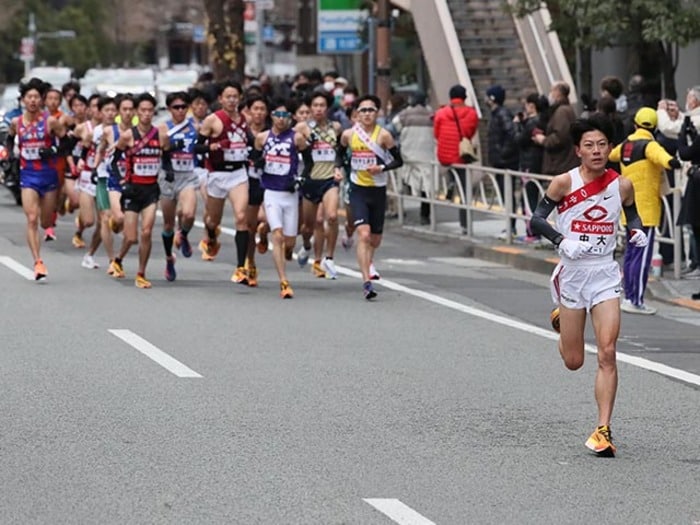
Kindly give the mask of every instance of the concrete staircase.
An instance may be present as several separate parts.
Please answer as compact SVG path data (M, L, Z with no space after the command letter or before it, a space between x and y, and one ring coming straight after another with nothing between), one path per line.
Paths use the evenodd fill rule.
M486 89L492 84L500 84L505 88L507 94L506 105L514 111L520 107L520 99L532 92L538 91L512 16L504 11L501 0L447 0L451 15L484 118L488 117L489 111L484 102Z

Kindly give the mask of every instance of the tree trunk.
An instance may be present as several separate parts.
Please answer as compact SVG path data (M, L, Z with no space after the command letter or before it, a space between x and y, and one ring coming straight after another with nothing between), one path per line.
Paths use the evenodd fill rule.
M661 43L660 46L664 55L663 66L663 78L664 98L676 101L677 97L675 82L675 74L678 62L678 46L669 42L665 43Z
M244 19L243 15L245 7L245 0L203 0L207 21L207 39L210 65L216 81L230 78L240 81L244 78L245 59L244 38Z

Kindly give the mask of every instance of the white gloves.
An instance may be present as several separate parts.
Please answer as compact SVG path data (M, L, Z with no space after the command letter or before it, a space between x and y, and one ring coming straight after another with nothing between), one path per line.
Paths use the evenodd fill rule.
M589 252L593 249L593 245L585 241L577 241L564 238L560 243L558 247L558 252L560 256L564 256L573 260L579 259Z
M634 229L630 231L631 235L628 242L635 246L641 248L648 246L648 238L644 231L638 229Z

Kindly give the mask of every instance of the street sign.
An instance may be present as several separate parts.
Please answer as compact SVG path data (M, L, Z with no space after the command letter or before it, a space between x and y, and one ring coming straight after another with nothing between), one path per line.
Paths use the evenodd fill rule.
M363 0L318 0L317 19L317 29L318 33L317 44L317 53L329 53L336 54L359 53L364 51L365 46L360 35L368 13L360 9Z
M256 7L257 7L263 10L273 10L274 8L274 0L256 0Z
M205 42L206 34L205 27L201 25L194 25L192 28L192 40L194 43L201 44Z
M34 38L30 37L25 37L21 39L20 54L20 60L27 61L33 61L35 56L35 43Z

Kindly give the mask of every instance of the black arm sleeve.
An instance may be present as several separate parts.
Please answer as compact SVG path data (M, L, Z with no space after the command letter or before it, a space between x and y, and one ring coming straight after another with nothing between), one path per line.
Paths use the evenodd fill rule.
M172 164L171 151L169 150L163 150L162 152L161 159L161 163L164 171L172 171L173 169Z
M59 156L67 156L70 154L75 143L72 138L67 135L63 135L65 136L59 138L58 149L57 147L57 152Z
M9 154L12 155L14 149L14 145L15 137L16 136L8 134L5 139L5 147L6 147Z
M633 204L627 206L623 204L623 209L627 223L627 228L631 230L634 229L643 229L643 224L637 210L635 202L631 203Z
M308 179L312 169L314 162L312 157L311 148L307 148L301 152L302 157L304 164L304 168L300 176L304 180Z
M551 200L545 195L533 212L531 220L531 228L534 233L542 235L549 240L557 247L564 238L564 236L553 228L547 220L547 218L558 204Z
M343 168L347 161L347 146L342 145L342 144L339 140L336 147L335 167L339 168Z
M382 171L387 171L399 168L403 165L403 160L398 146L394 146L388 150L391 155L392 155L393 159L392 161L384 166Z
M116 148L115 149L112 155L112 160L110 164L112 171L112 173L116 175L120 174L118 163L121 159L125 151L120 149Z
M198 134L197 137L196 142L194 146L194 153L199 154L205 154L209 152L209 147L207 143L208 137Z

